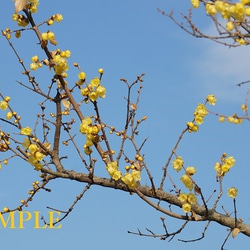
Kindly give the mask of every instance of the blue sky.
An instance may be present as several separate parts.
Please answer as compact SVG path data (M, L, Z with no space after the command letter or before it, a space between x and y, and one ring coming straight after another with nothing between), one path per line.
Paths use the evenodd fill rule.
M139 73L146 72L138 114L140 118L147 114L148 120L142 125L139 140L149 137L144 149L146 161L156 181L160 181L161 171L175 142L187 121L192 120L192 114L197 104L204 101L207 94L213 93L218 99L217 105L211 109L224 114L241 114L240 105L244 103L247 86L239 88L235 84L249 79L246 48L229 49L209 41L196 39L183 32L168 19L157 12L157 8L167 11L174 10L178 18L180 12L187 12L190 5L189 1L109 0L75 1L69 2L56 0L40 1L39 12L34 16L38 23L56 13L62 13L64 21L51 27L55 33L58 45L62 50L70 49L72 53L70 63L77 61L86 73L89 79L97 75L98 68L104 67L103 83L107 89L107 98L100 101L101 112L105 120L121 129L125 110L125 88L120 82L119 78L125 78L132 82ZM181 243L177 239L192 239L200 236L205 224L190 224L182 235L178 235L170 243L151 238L143 238L128 234L127 230L136 231L138 227L142 232L146 227L159 234L163 232L160 219L161 214L146 205L138 197L114 190L106 190L94 186L78 204L70 216L62 222L62 229L33 229L33 222L27 223L26 229L0 229L2 247L40 250L46 248L53 249L87 249L91 250L102 249L168 249L218 249L227 235L226 229L214 224L210 226L204 240L189 244ZM213 166L223 152L234 155L237 161L236 165L225 179L225 190L232 185L239 189L239 198L237 202L239 216L248 222L248 211L250 199L247 189L249 163L246 159L249 153L249 134L247 121L239 126L219 123L216 117L208 116L198 133L185 135L178 152L182 155L187 165L195 166L198 170L197 177L207 198L214 189L218 189ZM23 121L28 125L34 121L31 115L39 112L38 99L29 92L19 87L15 80L26 81L25 77L21 74L22 70L5 39L0 37L1 68L0 91L12 97L14 107L22 114ZM38 173L22 162L12 160L8 165L3 167L0 173L0 207L8 206L13 207L17 205L19 200L26 197L32 182L38 180ZM40 192L26 211L40 211L47 217L46 205L65 211L83 188L83 184L60 180L49 183L52 193ZM21 40L12 39L14 44L28 66L34 53L42 56L33 34L29 31L23 34ZM15 4L9 0L3 4L4 11L0 18L1 29L16 27L11 18ZM225 249L232 250L237 248L246 249L247 240L246 236L238 235L235 240L231 238ZM202 11L196 10L194 17L200 27L209 32L213 32L213 27L203 15ZM36 76L41 84L48 84L52 74L35 72ZM179 222L167 217L166 221L170 231L178 229ZM234 210L232 201L225 197L222 203L230 213ZM77 72L73 66L69 72L69 80L74 82ZM67 168L81 168L73 162ZM141 184L149 183L145 178ZM45 26L42 31L48 31ZM178 175L172 177L178 180Z

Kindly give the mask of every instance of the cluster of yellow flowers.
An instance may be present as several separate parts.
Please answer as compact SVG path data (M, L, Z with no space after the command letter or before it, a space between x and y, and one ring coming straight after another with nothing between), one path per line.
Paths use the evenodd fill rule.
M53 66L56 74L58 75L62 75L63 77L67 77L66 71L68 70L68 62L67 58L69 58L71 54L70 50L60 51L58 48L57 51L55 55L53 57L53 62L55 65Z
M55 38L55 34L51 31L47 31L49 32L45 32L41 34L41 38L44 43L45 41L46 46L47 44L48 40L51 44L56 45L57 45L57 42Z
M218 178L219 177L224 176L230 169L231 168L234 166L236 161L233 156L229 156L228 158L226 153L224 153L221 158L221 162L216 162L214 168L216 170Z
M106 90L104 86L100 85L101 81L100 78L96 77L92 79L91 79L89 84L86 83L87 86L85 88L81 88L80 92L81 94L89 99L94 102L95 101L99 98L97 97L104 98L105 98L106 92ZM86 77L84 72L80 72L78 75L79 81L78 80L78 85L85 81L85 77Z
M188 132L197 132L199 128L198 124L199 125L203 123L205 117L208 113L207 109L204 104L199 103L195 110L194 115L194 120L191 122L187 122ZM211 94L206 97L206 102L207 102L211 105L215 105L216 101L216 100L215 96Z
M16 24L21 27L25 27L29 24L29 20L23 15L22 14L14 13L12 16L12 20L18 23Z
M86 135L86 141L84 145L84 150L85 154L90 155L92 152L91 146L93 146L94 142L98 142L99 141L99 137L98 134L101 129L101 125L99 124L92 124L92 119L88 117L85 117L80 125L80 129L79 129L82 134Z
M189 213L191 210L191 206L192 204L196 204L197 203L197 199L193 193L185 194L187 193L181 193L178 197L178 198L183 204L182 203L182 208L185 213Z
M188 166L190 167L185 168L184 167L185 173L180 179L187 188L191 191L193 188L193 182L191 178L191 176L195 174L196 172L196 168L192 166ZM184 164L184 161L181 156L177 156L176 159L173 160L172 165L174 169L178 172L180 171Z
M22 142L22 146L29 152L27 152L28 158L28 162L33 166L34 166L37 171L41 170L42 166L41 162L42 160L45 156L42 152L42 149L35 144L36 143L31 143L30 139L29 138L25 138L23 144ZM26 134L29 134L29 131L32 129L27 129L26 127Z
M120 170L118 168L117 162L115 161L111 161L113 162L109 162L106 166L106 168L111 178L117 181L121 179L129 188L130 189L134 189L136 186L138 181L140 181L141 177L141 172L137 170L132 166L128 168L126 168L127 171L123 176ZM131 172L127 172L130 170L131 170Z
M43 64L39 59L37 55L36 55L31 58L32 62L30 65L30 69L35 70L39 69L38 68L43 66Z
M176 159L174 159L172 163L172 167L178 172L183 168L185 170L185 174L181 176L181 178L180 179L185 186L187 188L191 191L193 190L194 184L192 178L192 177L196 172L196 168L192 166L190 166L186 168L184 168L184 161L182 157L181 156L177 156ZM195 195L191 193L188 195L184 193L179 195L179 199L183 202L183 207L182 205L183 211L187 213L191 211L191 204L197 203L196 202L197 199L196 199Z
M206 2L205 7L206 11L208 15L215 15L220 12L221 17L224 19L228 21L225 26L228 31L232 31L238 27L235 27L240 25L242 21L244 21L246 17L250 17L250 0L241 0L235 3L231 3L224 1L210 1ZM198 8L201 1L197 0L191 0L191 3L194 8ZM245 45L245 42L244 38L239 36L239 38L235 40L241 45Z
M59 22L61 22L63 20L63 16L60 14L55 14L57 15L52 15L51 17L47 22L48 25L53 25L54 23L54 21Z
M2 131L0 133L0 152L6 152L8 149L10 144L9 137L9 136ZM1 170L1 166L0 168Z
M30 12L35 13L37 12L39 3L39 0L29 0L27 6L26 6L28 10L29 8Z

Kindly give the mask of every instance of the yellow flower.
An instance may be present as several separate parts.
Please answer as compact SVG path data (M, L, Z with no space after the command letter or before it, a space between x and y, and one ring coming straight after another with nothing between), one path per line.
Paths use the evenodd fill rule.
M174 169L178 172L180 171L184 163L184 161L181 156L178 156L174 161L173 159L172 165Z
M100 79L97 77L94 78L90 80L90 85L93 87L98 87L100 84Z
M234 29L234 25L232 21L228 21L226 24L226 28L228 31L232 31Z
M182 206L182 208L185 213L189 213L191 210L191 205L188 203L184 203Z
M78 78L84 80L85 80L86 76L87 75L83 72L81 72L78 74Z
M206 7L206 11L208 15L216 15L217 11L213 3L212 5L210 1L208 4L207 2L205 9Z
M186 203L188 199L188 195L185 193L181 193L178 197L179 200L184 203L185 201Z
M30 144L29 147L30 152L33 154L39 150L38 146L35 144Z
M225 117L224 116L220 116L218 120L219 120L219 122L223 123L225 121Z
M37 63L39 60L38 56L36 55L31 58L32 62Z
M22 142L22 146L26 149L30 146L30 142L29 138L25 138L23 144Z
M111 178L117 181L118 180L122 177L122 175L120 171L119 170L115 170L117 171L114 171L113 176L112 174Z
M13 116L12 112L7 112L6 115L6 119L9 120L13 117Z
M48 40L48 34L46 33L42 33L41 35L41 39L44 41Z
M49 31L47 34L47 39L52 40L56 39L55 38L55 34L53 32Z
M211 94L207 96L206 99L209 103L211 105L215 105L217 99L216 98L213 94Z
M242 110L246 112L248 109L248 108L246 104L242 104L241 107Z
M36 152L35 155L36 160L38 161L42 161L42 160L44 156L42 153L38 152Z
M141 179L141 172L137 170L133 169L131 172L132 178L133 176L134 181L140 181Z
M37 63L32 62L30 65L30 69L33 70L37 70L39 67Z
M80 132L83 134L87 134L89 127L89 126L92 122L92 119L87 116L82 120L82 123L80 125Z
M3 100L4 101L0 101L0 109L5 110L7 110L8 106L8 102L7 102Z
M234 166L236 161L233 156L229 156L229 157L225 159L225 165L226 163L229 167L233 167Z
M108 165L107 163L106 168L110 176L112 176L114 172L118 170L118 166L116 161L111 161L113 162L108 162Z
M90 92L88 96L90 100L94 102L95 101L97 100L98 96L96 92L94 91L91 92L91 94Z
M131 173L125 173L125 174L121 179L129 188L130 189L134 189L136 186L136 181L133 177Z
M192 3L193 8L198 8L199 6L199 0L191 0L191 5Z
M227 193L229 197L235 199L238 193L238 189L234 188L236 187L232 187L228 189Z
M197 124L199 125L203 123L203 116L196 115L195 118L196 125Z
M221 167L221 172L222 170L223 174L228 172L230 168L229 165L225 164L224 163Z
M54 16L53 17L56 22L61 22L63 20L63 16L60 14L57 14Z
M188 175L184 174L180 179L187 188L191 191L193 188L193 183L191 179Z
M98 86L96 90L97 95L102 98L105 98L106 91L105 87L101 86Z
M34 165L36 171L40 171L42 168L42 164L39 162Z
M189 175L193 175L197 172L196 171L195 167L187 167L186 169L186 173L188 173Z
M187 198L188 202L188 203L192 204L196 204L197 203L197 199L193 193L189 193L188 196L188 200Z
M29 127L25 127L21 129L21 134L24 135L31 135L32 129Z

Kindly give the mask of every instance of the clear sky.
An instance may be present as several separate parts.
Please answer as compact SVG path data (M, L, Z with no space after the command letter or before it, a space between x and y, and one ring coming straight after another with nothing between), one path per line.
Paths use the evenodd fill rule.
M193 111L198 103L204 101L207 94L213 93L218 99L217 105L211 110L226 114L242 114L240 106L245 100L247 86L235 87L238 82L249 80L249 65L245 48L230 49L206 40L197 39L185 33L164 16L157 12L157 8L167 11L174 10L176 16L180 18L179 12L188 13L189 0L172 1L168 0L121 0L63 1L57 0L41 1L35 18L39 23L54 14L62 13L64 20L50 28L55 32L58 45L62 50L70 49L72 53L70 63L78 62L89 78L96 76L98 68L104 68L103 83L107 89L106 99L100 101L101 111L105 119L115 126L122 127L125 107L125 88L120 82L119 78L125 78L132 82L138 74L145 72L144 83L139 110L139 116L147 115L148 119L141 127L140 139L150 137L144 149L146 161L156 181L160 180L162 169L174 144L187 121L192 120ZM150 238L145 238L127 234L128 230L132 231L150 229L159 234L163 233L160 219L162 215L144 203L136 196L114 190L106 190L100 187L93 187L76 206L70 216L63 221L61 229L33 229L34 221L25 224L25 229L0 229L1 246L10 249L85 249L94 250L99 249L122 250L133 249L182 250L186 249L199 250L219 249L227 234L226 229L212 223L204 240L188 244L182 243L177 239L192 239L200 236L206 224L191 223L181 235L177 235L171 242ZM249 134L247 121L241 125L220 124L216 117L208 116L198 133L185 135L178 152L184 157L186 164L197 168L197 178L207 198L214 189L218 190L213 167L224 151L236 158L236 165L225 179L225 189L235 185L239 190L237 203L239 216L247 223L249 219L249 210L250 198L247 190L249 171ZM16 80L25 81L21 68L4 38L0 36L0 63L1 67L0 90L5 95L10 95L12 99L27 125L35 121L31 116L39 111L37 98L17 84ZM5 206L16 207L20 199L25 198L32 182L38 180L38 173L22 162L13 160L0 171L0 208ZM46 206L66 210L83 188L83 184L60 180L52 182L47 186L54 190L50 193L41 192L26 210L30 212L39 211L48 218ZM20 40L12 39L24 62L29 63L32 55L42 55L33 33L29 30ZM15 24L11 19L14 9L14 3L10 0L2 2L2 12L0 18L1 29L9 27L14 29ZM247 249L248 240L245 236L239 235L234 239L230 239L226 246L226 250ZM194 17L200 27L209 32L213 32L213 27L202 11L196 10ZM170 232L177 230L180 222L166 217L166 222ZM233 201L225 197L218 210L222 212L221 205L225 205L225 209L231 213L233 209ZM49 85L51 75L35 73L41 84ZM68 79L75 81L76 70L73 66ZM80 168L73 161L67 168ZM149 183L145 178L141 184ZM17 224L19 219L17 215L15 219ZM43 31L48 29L45 25Z

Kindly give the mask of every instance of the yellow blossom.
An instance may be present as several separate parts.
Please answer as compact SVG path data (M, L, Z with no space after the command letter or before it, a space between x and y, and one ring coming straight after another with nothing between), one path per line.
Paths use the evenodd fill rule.
M188 195L185 193L181 193L178 197L178 198L182 203L187 202L188 198Z
M30 152L33 154L40 149L38 147L36 144L30 144L29 147Z
M221 123L225 121L225 117L223 116L219 116L219 120L218 118L219 122L221 122Z
M214 3L213 5L210 1L208 4L207 2L205 9L206 7L206 11L208 15L216 15L217 11L214 5Z
M189 175L193 175L197 172L196 171L195 167L187 167L186 169L186 173L188 173Z
M178 156L174 161L173 159L172 165L174 169L178 172L180 171L184 163L184 161L181 156Z
M98 87L100 84L100 79L97 77L94 78L90 80L90 85L93 87Z
M98 86L96 90L97 95L102 98L105 98L106 91L105 87L101 86Z
M136 181L131 173L125 173L125 174L121 179L130 189L134 189L136 186Z
M39 67L37 63L32 62L30 65L30 69L33 70L37 70Z
M53 16L53 19L57 22L61 22L63 20L63 16L61 14L57 14Z
M38 161L42 161L42 160L44 156L42 153L38 152L36 152L35 155L36 160Z
M11 112L7 112L6 115L6 119L9 120L13 117L13 113Z
M232 31L234 28L234 23L232 21L228 21L226 24L226 28L228 31Z
M191 191L193 188L193 183L190 177L186 174L184 174L180 179L187 188Z
M29 138L24 138L24 143L23 141L22 146L26 149L30 146L30 142Z
M199 2L200 4L199 0L191 0L191 5L192 3L193 8L198 8L199 6Z
M195 195L193 193L189 193L188 196L187 201L188 199L188 203L192 204L196 204L197 203L197 199Z
M8 101L7 103L4 99L3 101L0 101L0 109L5 110L7 110L8 106Z
M191 205L188 203L184 203L182 206L182 208L185 213L189 213L191 210Z
M229 167L233 167L234 166L236 161L233 156L229 156L229 157L225 159L225 165L226 163Z
M217 99L216 98L213 94L209 94L211 95L207 95L206 99L210 105L215 105Z
M31 135L32 129L29 127L26 127L22 128L20 132L21 132L22 135Z
M245 113L248 109L248 108L246 104L242 104L241 107L241 108Z
M122 176L121 172L118 170L118 166L116 161L112 161L114 162L108 162L108 165L107 163L106 168L108 172L112 179L117 180L119 180Z
M94 102L95 101L97 100L98 96L96 92L95 91L91 91L93 92L90 92L88 96L90 100Z
M229 197L235 199L238 193L238 189L234 187L232 187L228 189L227 193Z
M87 75L83 72L81 72L78 74L78 78L84 80L85 80L86 76Z

